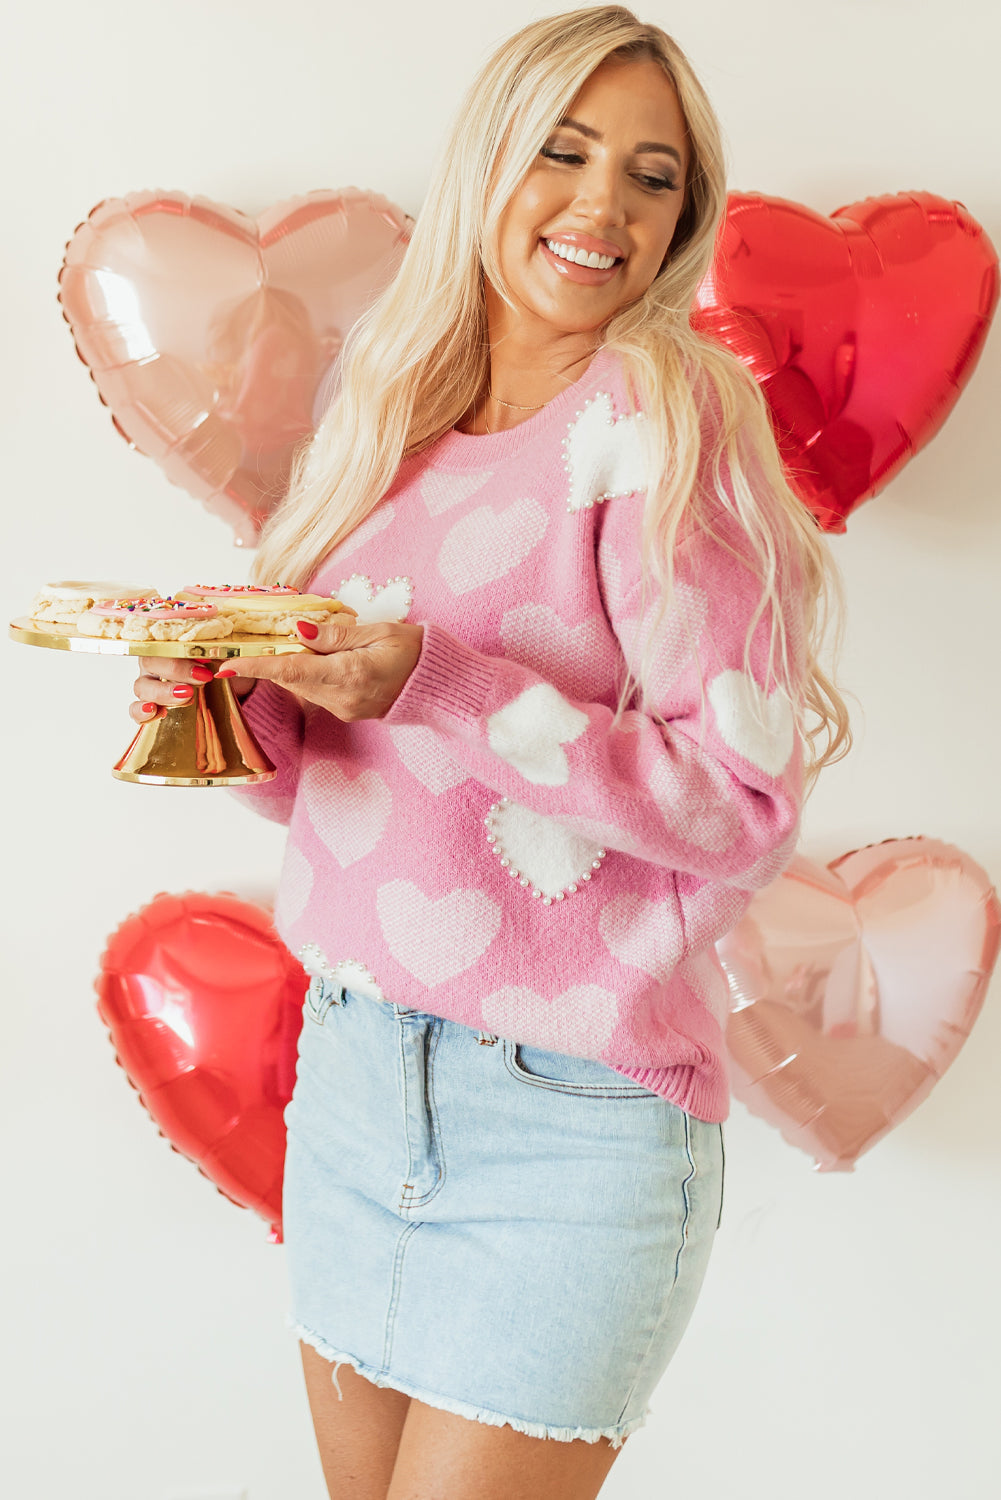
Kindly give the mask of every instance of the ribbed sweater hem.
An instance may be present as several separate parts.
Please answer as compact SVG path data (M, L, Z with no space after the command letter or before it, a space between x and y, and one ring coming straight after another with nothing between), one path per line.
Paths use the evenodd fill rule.
M685 1112L708 1123L722 1123L728 1118L730 1110L729 1086L725 1078L714 1078L699 1073L690 1065L664 1068L638 1067L622 1067L611 1065L615 1071L675 1104Z

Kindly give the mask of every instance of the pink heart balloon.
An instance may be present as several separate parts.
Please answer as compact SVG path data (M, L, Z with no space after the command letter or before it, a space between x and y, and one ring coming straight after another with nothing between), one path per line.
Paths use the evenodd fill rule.
M254 219L230 207L175 192L142 192L100 203L70 239L60 279L60 300L81 359L89 369L116 427L138 450L157 461L168 477L234 526L237 544L253 545L263 522L285 494L294 449L314 428L344 334L397 269L409 236L409 220L383 197L350 189L316 192L280 203Z
M813 1154L819 1170L847 1169L924 1099L960 1050L980 1010L999 947L1001 906L985 872L961 850L929 838L885 841L842 856L826 868L798 855L780 878L755 895L741 923L716 946L730 984L732 1003L726 1034L734 1095L754 1113L777 1126L787 1141Z

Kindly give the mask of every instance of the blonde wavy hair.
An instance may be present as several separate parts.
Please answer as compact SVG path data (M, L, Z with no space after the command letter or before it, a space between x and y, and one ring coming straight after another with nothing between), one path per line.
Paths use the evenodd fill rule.
M497 256L498 222L535 158L586 80L603 61L654 60L673 84L687 126L689 153L684 205L666 261L644 295L614 316L598 337L621 356L644 413L651 468L641 540L644 574L660 598L637 674L624 685L620 708L633 697L647 710L645 687L657 627L671 600L679 528L713 523L698 510L696 476L708 457L719 501L747 537L762 595L747 635L747 658L756 626L767 614L771 627L767 677L795 702L806 747L807 783L851 746L847 707L818 658L831 623L840 637L841 587L817 525L784 476L764 400L754 379L735 358L691 329L690 316L696 289L710 265L726 197L725 161L718 120L700 83L675 40L621 6L603 5L548 17L524 27L494 53L468 91L439 160L409 247L394 282L350 331L342 356L340 389L309 446L297 456L288 497L264 529L253 570L255 580L306 584L326 556L370 513L392 482L403 459L429 445L459 422L488 390L489 352L484 279L510 301ZM788 640L779 584L792 576L803 593L804 640ZM713 452L702 454L702 424L707 400L715 408ZM804 689L792 689L805 664Z

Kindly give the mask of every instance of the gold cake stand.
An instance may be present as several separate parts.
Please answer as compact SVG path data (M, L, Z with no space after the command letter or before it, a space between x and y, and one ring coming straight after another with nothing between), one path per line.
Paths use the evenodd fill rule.
M242 716L239 703L227 679L194 685L191 700L142 725L113 769L113 776L124 781L161 785L207 787L266 782L275 778L276 769L257 742ZM68 627L21 617L9 624L9 636L22 644L66 651L121 656L161 657L229 661L235 658L299 653L309 649L298 642L287 638L243 635L217 641L189 642L128 641L85 636Z

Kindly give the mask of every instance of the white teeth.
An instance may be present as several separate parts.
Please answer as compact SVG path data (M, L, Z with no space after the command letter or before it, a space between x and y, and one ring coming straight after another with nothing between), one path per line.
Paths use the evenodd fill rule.
M545 240L547 247L553 253L568 261L592 268L607 269L614 265L617 258L613 256L606 256L593 252L589 253L583 249L553 240Z

